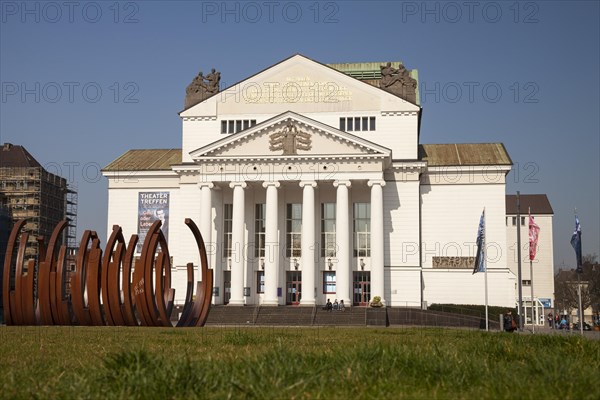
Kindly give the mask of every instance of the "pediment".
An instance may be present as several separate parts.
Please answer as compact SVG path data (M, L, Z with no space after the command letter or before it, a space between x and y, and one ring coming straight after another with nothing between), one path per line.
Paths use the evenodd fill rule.
M391 157L391 150L354 135L346 133L332 127L293 112L287 112L255 126L227 137L190 153L191 157L196 161L218 158L224 159L243 158L277 159L282 158L316 158L347 157L351 158L364 157Z
M281 113L291 110L303 114L314 112L365 111L387 110L392 111L418 111L419 107L396 96L301 55L294 55L228 88L181 113L181 117L189 117L216 112L220 114L265 114Z

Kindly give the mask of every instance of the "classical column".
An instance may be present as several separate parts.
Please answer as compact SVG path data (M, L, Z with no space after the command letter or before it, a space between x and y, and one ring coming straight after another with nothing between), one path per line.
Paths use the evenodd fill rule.
M302 217L301 245L302 280L301 305L311 306L315 305L315 264L317 248L316 249L315 230L315 195L314 190L317 182L309 181L307 182L300 182L300 186L303 190Z
M229 184L233 191L233 212L232 217L231 270L231 297L229 303L231 305L244 305L244 300L243 288L244 280L245 253L243 253L244 249L244 223L245 195L244 190L247 185L243 182L233 182Z
M277 288L279 269L279 251L278 228L278 189L280 186L280 182L264 182L262 187L266 188L266 197L265 234L265 256L264 260L265 276L265 284L263 301L262 305L278 305Z
M349 191L348 189L351 185L350 181L335 181L333 186L337 187L336 206L336 241L337 247L336 256L337 260L336 271L336 294L338 301L343 300L345 304L351 305L350 292L350 271L352 270L350 262L350 234L349 211Z
M199 229L206 246L209 266L214 269L214 287L219 287L222 280L221 275L221 269L214 268L213 260L214 246L212 242L212 190L215 185L211 182L202 182L198 184L201 192L200 201L200 214ZM217 303L219 297L215 296L212 302ZM220 288L219 296L220 295L223 288Z
M380 296L383 303L385 304L384 293L384 234L383 211L383 187L385 184L385 180L372 180L367 183L371 188L371 215L370 220L371 238L370 242L371 248L371 299L375 296Z

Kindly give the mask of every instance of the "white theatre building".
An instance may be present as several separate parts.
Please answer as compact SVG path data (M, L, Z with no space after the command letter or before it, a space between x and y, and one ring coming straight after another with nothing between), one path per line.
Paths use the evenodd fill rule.
M129 150L102 170L109 183L108 227L121 224L125 235L142 234L152 220L164 217L173 266L176 303L184 302L187 262L200 263L193 236L183 222L187 216L197 223L208 246L210 267L214 269L214 304L245 305L322 305L329 299L343 300L346 305L365 306L376 295L388 306L415 307L433 303L484 304L484 273L472 275L479 218L485 207L489 305L514 306L516 279L508 263L505 197L505 179L513 164L502 144L421 144L420 129L421 109L415 89L416 70L408 71L398 63L379 63L326 65L296 54L226 89L216 90L219 74L198 75L188 88L182 119L182 149Z

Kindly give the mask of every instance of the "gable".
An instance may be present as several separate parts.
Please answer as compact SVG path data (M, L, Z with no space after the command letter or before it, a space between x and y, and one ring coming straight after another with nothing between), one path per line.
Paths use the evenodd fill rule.
M181 113L182 117L205 115L207 111L215 111L219 114L276 114L291 110L300 113L322 112L385 111L418 111L419 107L398 97L322 64L300 55L295 55L269 68L234 85Z
M299 157L379 156L390 157L390 150L355 136L292 112L287 112L253 127L189 153L195 161L204 158L236 158L240 157L261 158Z

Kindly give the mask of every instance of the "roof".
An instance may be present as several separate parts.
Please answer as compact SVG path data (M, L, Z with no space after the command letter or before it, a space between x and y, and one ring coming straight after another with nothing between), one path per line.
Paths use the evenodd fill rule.
M21 145L14 145L10 143L4 143L0 152L0 168L18 168L41 167L38 161Z
M335 64L339 67L333 67L334 64L326 64L323 63L308 57L300 53L296 53L276 63L257 72L252 75L241 80L223 89L219 88L219 92L212 94L196 104L186 107L178 113L180 114L213 97L231 88L234 88L245 81L251 81L255 77L266 71L291 59L297 56L299 56L303 58L350 77L369 86L373 86L385 92L386 93L399 98L422 109L421 106L411 101L404 99L396 94L384 90L376 86L370 84L358 78L339 69L338 69L341 64ZM410 69L411 77L414 75ZM416 94L418 95L419 91L417 89ZM415 74L418 74L415 69ZM398 62L398 65L402 63Z
M480 143L478 144L427 144L419 145L419 159L427 162L429 166L435 167L440 166L459 166L482 165L512 165L512 161L502 143Z
M527 213L530 207L532 214L548 214L553 215L554 213L546 194L532 194L526 195L520 195L520 212L524 214ZM516 195L506 195L506 214L517 214Z
M103 171L125 171L158 170L170 170L172 165L181 163L182 159L181 153L181 149L136 149L128 151L113 161L104 168Z

